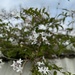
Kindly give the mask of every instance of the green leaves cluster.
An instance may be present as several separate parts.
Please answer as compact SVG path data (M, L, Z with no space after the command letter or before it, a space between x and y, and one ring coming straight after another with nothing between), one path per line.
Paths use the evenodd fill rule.
M0 49L5 56L9 58L14 58L18 59L18 58L34 60L43 56L45 56L47 58L52 58L52 55L59 55L64 52L64 51L68 49L66 48L69 44L73 43L73 46L75 46L73 42L74 42L73 39L75 37L69 36L68 32L69 33L74 29L70 28L67 28L65 33L64 35L62 31L61 34L59 30L63 31L64 29L63 24L62 26L63 19L59 19L55 17L51 17L49 13L47 12L45 8L41 9L36 9L38 8L34 9L32 8L26 9L22 8L24 9L20 9L22 10L16 14L20 13L19 14L21 15L17 16L16 15L11 17L12 18L20 21L21 19L21 23L19 23L12 25L13 24L9 21L8 23L4 23L3 20L0 20L0 43L1 41L0 45ZM68 42L68 44L64 44L67 42ZM65 17L66 19L66 16Z

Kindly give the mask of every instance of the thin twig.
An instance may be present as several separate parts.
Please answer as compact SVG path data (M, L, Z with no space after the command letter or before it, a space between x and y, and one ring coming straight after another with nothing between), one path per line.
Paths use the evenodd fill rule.
M24 67L28 61L29 60L24 60L22 67L23 67L22 71L23 73ZM22 73L19 74L22 75Z

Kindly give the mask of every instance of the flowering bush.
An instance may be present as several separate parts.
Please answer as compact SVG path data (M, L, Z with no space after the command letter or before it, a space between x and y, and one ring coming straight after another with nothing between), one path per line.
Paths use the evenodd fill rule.
M13 64L11 66L13 67L13 71L14 70L17 72L22 72L23 66L22 68L22 64L23 60L20 59L16 61L13 61Z
M59 71L62 69L54 64L53 65L49 65L49 62L46 60L52 58L56 58L60 56L63 52L64 55L65 51L67 54L67 50L72 52L71 49L66 47L71 44L75 47L74 41L75 43L74 36L70 35L71 31L72 33L73 28L64 28L63 23L65 22L66 16L69 17L65 14L67 13L63 13L63 17L61 16L55 17L51 17L49 13L47 12L45 8L41 9L35 9L31 8L27 9L22 8L21 11L14 14L10 13L3 16L1 14L0 25L0 49L5 58L9 60L15 60L11 66L16 72L21 72L21 74L23 69L23 65L27 60L34 62L32 70L32 75L46 75L52 71L50 70L55 70L54 73L54 75L56 75L58 70ZM12 20L14 20L14 24L13 22L12 24ZM0 64L2 64L2 60L0 60L1 63ZM15 22L16 22L18 23L15 24ZM63 72L62 72L63 74L65 73Z

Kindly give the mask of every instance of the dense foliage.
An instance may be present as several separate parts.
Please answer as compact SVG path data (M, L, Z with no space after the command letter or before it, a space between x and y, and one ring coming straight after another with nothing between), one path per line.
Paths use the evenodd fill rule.
M75 42L74 36L70 35L71 31L72 33L73 28L68 28L68 27L66 28L62 25L64 24L66 17L67 19L67 13L63 13L63 16L61 13L59 16L55 17L51 17L49 13L47 12L45 8L41 9L36 9L38 8L34 9L32 8L26 9L22 8L21 11L15 14L9 13L11 14L5 15L6 16L1 15L0 24L0 49L5 57L8 59L17 59L21 58L22 59L34 61L34 63L39 61L43 62L42 61L46 64L42 64L48 67L50 69L48 70L54 69L58 70L59 72L61 68L59 68L55 65L54 64L49 66L45 61L45 59L55 58L60 57L61 54L64 53L72 52L72 48L68 48L69 45L72 44L74 48L75 46L74 40ZM32 69L33 75L40 75L42 74L37 71L37 64L36 67L34 65L33 67L33 71ZM54 71L54 75L58 74L56 73L58 72ZM15 20L14 21L13 23L11 23L11 20ZM64 72L61 72L66 75L68 75ZM15 22L17 22L16 25L14 22ZM44 57L43 59L41 58ZM69 72L68 74L70 75Z

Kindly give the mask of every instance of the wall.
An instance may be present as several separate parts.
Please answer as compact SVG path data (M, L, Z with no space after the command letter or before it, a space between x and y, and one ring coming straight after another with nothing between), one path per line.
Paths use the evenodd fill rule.
M54 63L59 66L63 67L64 71L69 71L73 73L74 75L75 73L75 58L62 58L64 59L57 58L59 59L55 59L51 60L53 59L49 60L51 63ZM13 71L11 66L9 66L13 63L12 62L8 62L4 64L0 70L0 75L20 75L20 74L15 72L14 69ZM31 63L29 61L25 66L23 72L23 74L21 75L31 75L30 69L31 71ZM58 72L58 74L56 75L62 75L62 74ZM51 75L50 73L49 75Z

